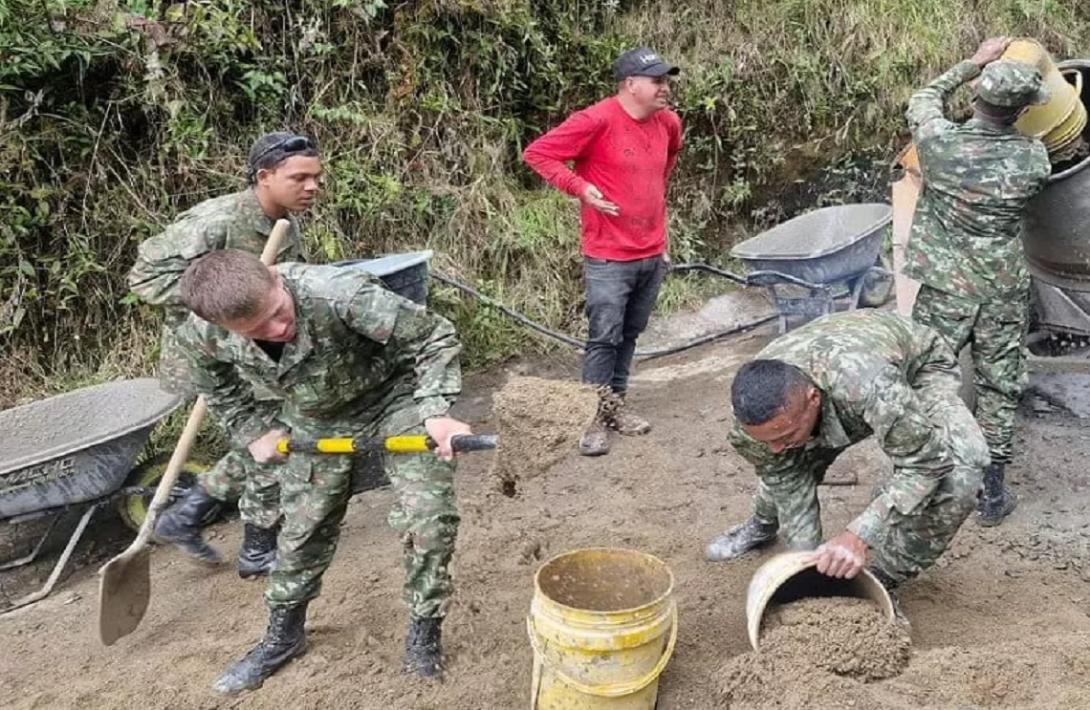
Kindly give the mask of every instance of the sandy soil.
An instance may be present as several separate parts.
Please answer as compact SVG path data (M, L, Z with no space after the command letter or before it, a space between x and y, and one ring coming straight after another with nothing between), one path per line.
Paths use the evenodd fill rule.
M592 388L572 379L552 379L515 375L507 377L502 388L493 395L491 425L498 429L501 445L493 460L489 474L498 490L508 497L517 496L519 481L542 474L568 456L585 428L595 418L598 407L598 397Z
M596 460L570 455L543 475L520 481L516 497L504 497L486 476L492 453L465 457L459 471L459 503L464 516L455 563L457 591L444 632L449 670L441 686L412 681L398 672L407 616L399 600L402 575L398 539L383 521L392 497L384 489L357 495L350 507L338 556L326 577L323 595L310 607L310 651L269 680L261 691L232 699L220 699L208 689L215 676L260 638L265 623L260 584L240 581L230 569L210 570L193 566L172 550L159 550L152 561L153 601L141 628L111 648L102 648L95 636L96 581L92 565L74 574L49 600L0 620L0 706L7 708L167 708L501 710L528 705L532 656L524 627L535 569L545 557L582 546L627 546L655 554L675 573L681 624L677 652L661 681L659 710L782 707L788 704L731 704L721 691L720 670L733 658L748 651L744 619L745 586L763 557L755 555L731 564L707 563L701 553L706 540L748 513L754 478L724 439L730 420L727 390L732 371L763 342L763 336L741 338L642 366L631 388L630 403L652 417L656 429L646 437L616 440L613 454ZM1090 672L1090 592L1090 482L1084 473L1090 435L1080 422L1058 411L1031 410L1021 420L1017 458L1010 471L1023 502L1011 521L995 529L966 524L940 565L906 588L900 600L912 624L913 658L903 675L856 688L838 682L805 684L810 669L803 661L786 682L807 688L809 707L1058 708L1090 707L1085 680ZM874 480L889 464L872 444L849 450L829 476L840 481L858 474L859 484L821 489L827 531L835 531L863 507ZM488 416L491 393L504 381L501 373L471 380L460 410L481 431L496 431ZM571 377L576 362L567 360L518 367L514 373ZM215 544L232 553L241 535L237 521L214 526ZM91 536L99 559L113 548Z

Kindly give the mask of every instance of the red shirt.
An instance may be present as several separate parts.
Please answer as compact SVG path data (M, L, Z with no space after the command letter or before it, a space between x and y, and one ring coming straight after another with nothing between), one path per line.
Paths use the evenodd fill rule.
M666 250L666 186L682 144L681 119L670 109L661 109L644 121L637 121L626 112L616 97L610 97L573 114L560 125L535 140L524 151L523 160L554 187L580 199L587 184L594 184L607 200L619 206L620 215L614 218L582 203L582 253L588 257L621 261L630 261L663 254ZM574 171L567 166L567 161L574 161Z

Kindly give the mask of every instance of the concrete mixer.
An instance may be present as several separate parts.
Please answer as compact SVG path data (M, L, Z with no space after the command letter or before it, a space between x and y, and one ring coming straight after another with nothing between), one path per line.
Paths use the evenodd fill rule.
M1081 160L1058 165L1045 190L1031 202L1026 216L1024 245L1033 280L1035 327L1038 331L1066 333L1090 337L1090 156L1083 156ZM1058 68L1078 71L1083 77L1081 100L1090 105L1090 60L1073 60L1060 63Z

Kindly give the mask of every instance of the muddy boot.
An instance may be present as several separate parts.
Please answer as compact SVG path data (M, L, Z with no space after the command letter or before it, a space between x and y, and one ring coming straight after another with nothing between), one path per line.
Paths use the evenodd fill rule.
M608 427L622 435L631 436L644 435L651 431L651 424L646 420L631 412L626 405L624 391L611 394L613 400L610 415L606 423Z
M992 463L985 469L984 480L984 488L978 502L978 523L982 526L990 527L998 525L1016 508L1017 498L1014 492L1004 486L1005 464L999 463Z
M753 516L746 521L731 528L711 541L706 547L705 551L707 559L711 561L722 561L736 559L746 552L766 545L775 541L778 529L778 523L761 521L757 517Z
M276 560L278 531L276 527L267 529L246 522L244 526L244 536L238 557L238 573L241 578L248 579L252 577L268 575L272 570Z
M606 454L610 452L609 433L605 426L600 420L596 418L580 437L578 449L580 454L584 456L597 456Z
M221 564L224 560L217 551L201 538L201 521L220 502L213 498L199 485L194 485L183 498L162 512L155 524L154 537L161 542L175 545L186 554L203 563L213 565Z
M580 437L578 448L580 454L586 456L597 456L607 454L610 450L609 435L607 425L614 406L612 389L608 385L598 386L596 391L599 398L598 410L594 419Z
M419 675L428 678L441 678L443 670L441 652L441 630L442 618L413 618L406 641L406 649L403 669L406 673Z
M263 639L240 660L230 667L212 686L215 691L222 694L232 694L259 688L267 678L290 660L302 654L306 647L304 628L307 602L299 605L287 607L279 606L270 608L269 623Z

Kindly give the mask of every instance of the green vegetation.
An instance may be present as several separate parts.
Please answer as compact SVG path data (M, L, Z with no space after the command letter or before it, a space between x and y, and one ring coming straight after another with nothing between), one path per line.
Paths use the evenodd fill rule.
M620 49L649 43L685 68L676 101L687 126L687 144L671 194L673 257L721 262L735 237L818 203L882 196L887 163L904 137L901 115L910 91L964 55L988 34L1029 34L1042 40L1059 57L1077 56L1090 45L1090 4L1060 0L684 0L670 4L621 0L359 0L124 2L105 0L0 0L0 406L51 389L147 370L155 350L157 315L127 300L124 279L137 245L191 204L239 185L244 152L257 133L289 126L316 136L328 157L327 190L307 229L315 257L331 259L425 247L438 251L433 268L475 283L484 291L554 326L574 332L581 328L577 214L571 201L547 189L519 163L519 152L528 140L575 109L611 92L609 64ZM433 300L463 329L473 363L482 364L538 342L498 315L436 287ZM670 303L681 303L691 291L683 283L669 288Z

